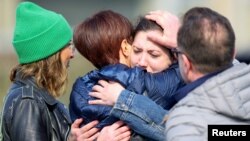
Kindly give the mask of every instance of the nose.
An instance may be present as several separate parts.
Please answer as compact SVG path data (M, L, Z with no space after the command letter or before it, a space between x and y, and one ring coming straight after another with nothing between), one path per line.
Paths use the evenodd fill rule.
M147 68L147 64L146 55L141 55L140 59L139 57L138 66L139 66L145 69Z
M76 53L72 51L70 57L71 59L74 58L75 54Z
M70 58L74 58L76 50L73 44L70 45L71 53Z

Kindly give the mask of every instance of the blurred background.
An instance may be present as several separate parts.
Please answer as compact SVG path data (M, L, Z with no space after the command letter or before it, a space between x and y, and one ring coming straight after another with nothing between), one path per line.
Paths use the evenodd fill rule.
M180 17L189 9L196 6L202 6L209 7L227 17L231 22L236 34L236 40L237 58L242 61L249 63L250 59L250 16L250 0L177 0L52 0L29 0L36 3L45 8L61 13L69 22L73 28L79 23L87 17L101 10L105 10L110 9L122 14L127 17L135 24L138 16L143 15L152 10L166 10L171 12ZM0 108L2 107L3 99L7 92L10 84L9 75L11 68L17 64L17 59L11 43L13 34L13 30L15 23L15 10L18 3L23 0L0 0ZM68 105L69 100L69 96L74 80L78 77L83 75L94 68L90 63L77 53L75 58L71 62L71 66L69 69L69 82L67 92L60 99L64 104Z

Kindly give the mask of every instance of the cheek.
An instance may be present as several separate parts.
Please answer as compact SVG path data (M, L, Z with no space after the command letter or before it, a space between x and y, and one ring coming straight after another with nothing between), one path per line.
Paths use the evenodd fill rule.
M138 56L137 56L133 54L132 53L130 58L131 66L131 67L135 67L138 63Z
M155 73L160 72L168 68L169 68L169 67L171 64L169 60L166 60L166 58L162 58L154 59L151 58L151 62L150 60L148 64L149 68L150 70L151 68L151 72Z
M62 50L60 57L62 62L66 64L68 63L68 62L71 58L71 51L69 49L66 49Z
M147 61L147 69L146 67L147 71L148 72L153 73L157 73L162 71L163 69L164 71L164 67L162 65L162 61L156 60L153 58L148 58Z

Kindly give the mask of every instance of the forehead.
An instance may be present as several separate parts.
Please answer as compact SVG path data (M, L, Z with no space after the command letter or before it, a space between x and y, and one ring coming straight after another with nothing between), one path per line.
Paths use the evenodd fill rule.
M162 50L162 47L159 45L155 43L148 39L148 34L150 34L154 31L150 31L144 32L146 31L139 31L141 32L137 32L132 45L137 48L145 49L156 50Z

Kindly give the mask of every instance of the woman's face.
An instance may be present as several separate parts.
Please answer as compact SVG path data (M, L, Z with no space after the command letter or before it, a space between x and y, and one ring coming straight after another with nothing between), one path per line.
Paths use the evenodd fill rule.
M131 65L132 67L137 66L139 66L147 70L147 72L155 73L160 72L164 70L169 67L172 63L172 58L170 57L169 50L157 44L156 44L148 39L147 36L150 32L156 32L154 31L139 31L135 36L134 41L132 45L131 58Z

